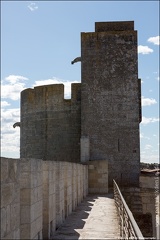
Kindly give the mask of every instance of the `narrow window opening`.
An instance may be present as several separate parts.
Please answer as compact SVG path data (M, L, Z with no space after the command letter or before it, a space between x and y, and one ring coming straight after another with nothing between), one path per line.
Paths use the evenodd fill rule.
M120 147L119 138L118 141L118 152L120 152Z
M64 219L63 213L63 209L62 211L62 223Z
M53 230L52 232L53 225L53 221L51 221L50 224L50 238L52 238L52 236Z

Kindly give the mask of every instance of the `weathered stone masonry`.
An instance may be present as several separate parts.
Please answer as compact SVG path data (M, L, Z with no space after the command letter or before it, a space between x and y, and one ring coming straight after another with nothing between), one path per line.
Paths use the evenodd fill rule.
M56 161L43 161L39 159L13 159L1 158L1 239L50 239L56 228L60 226L64 220L77 206L88 193L88 174L87 165L84 165L76 163Z
M90 160L97 160L105 159L108 161L109 181L111 187L113 178L117 181L120 186L139 186L139 166L140 160L139 137L140 109L140 81L138 78L137 41L137 31L134 30L134 22L104 22L95 24L95 32L85 33L81 33L82 88L81 95L81 135L89 137L90 143Z
M40 86L33 89L27 89L21 92L21 129L20 152L21 157L29 157L41 159L46 160L51 160L79 162L80 156L80 146L79 142L80 136L81 122L80 118L81 104L80 98L81 96L80 92L81 88L81 84L72 84L72 96L70 100L64 98L64 84L56 84L54 85Z
M134 21L127 22L101 22L95 24L95 32L87 33L81 33L81 58L82 84L72 84L72 95L70 100L64 99L64 88L63 84L52 85L35 87L34 89L27 89L21 92L21 157L26 158L30 157L48 160L82 162L106 160L108 162L109 180L109 185L111 188L113 178L117 181L120 186L139 186L140 160L139 135L139 124L141 120L141 86L138 76L137 39L137 31L134 30Z

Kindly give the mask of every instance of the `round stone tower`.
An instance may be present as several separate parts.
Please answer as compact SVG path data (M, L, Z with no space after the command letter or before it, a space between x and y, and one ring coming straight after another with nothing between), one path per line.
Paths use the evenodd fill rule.
M48 160L71 161L76 162L80 161L80 133L81 129L80 122L81 101L80 96L80 84L72 84L71 95L71 99L64 99L64 85L60 84L48 85L35 87L34 89L27 89L21 92L21 123L20 152L20 156L26 158L35 158L39 159Z

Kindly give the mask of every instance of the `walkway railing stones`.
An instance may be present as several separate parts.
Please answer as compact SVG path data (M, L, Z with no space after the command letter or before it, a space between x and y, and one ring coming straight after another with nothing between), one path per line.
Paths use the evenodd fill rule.
M117 184L115 181L116 180L113 180L114 190L114 196L115 202L117 209L119 217L120 226L120 230L121 238L124 239L135 239L139 240L141 239L145 239L142 234L134 218L132 213L128 207L125 201Z

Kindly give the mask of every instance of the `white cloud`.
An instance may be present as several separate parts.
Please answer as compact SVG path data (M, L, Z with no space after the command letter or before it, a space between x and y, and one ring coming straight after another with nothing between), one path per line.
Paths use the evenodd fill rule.
M157 103L155 99L151 98L144 98L142 95L142 106L149 106Z
M141 162L150 163L159 163L159 154L150 154L150 155L147 153L141 153Z
M12 84L14 84L23 80L28 80L28 78L18 75L9 75L9 76L5 78L5 80Z
M144 137L143 133L140 133L140 138L144 138Z
M143 116L142 115L142 120L141 124L145 124L144 125L151 123L158 122L159 120L159 118L147 118Z
M153 148L150 144L146 144L145 146L145 150L151 150L149 149Z
M138 48L138 54L141 54L139 53L144 54L148 54L153 52L153 49L152 49L147 46L145 46L139 45Z
M18 84L10 85L9 84L3 85L1 87L1 96L2 98L6 98L14 100L16 100L20 99L20 93L23 89L24 91L24 88L25 84L23 83L16 83Z
M17 128L15 128L14 133L12 132L4 133L6 134L2 135L1 144L1 155L4 156L8 157L9 152L11 156L9 157L13 157L13 156L16 152L16 157L20 157L18 156L19 154L20 138L20 130Z
M153 43L155 45L160 45L160 36L155 36L157 37L151 37L146 41Z
M1 98L6 98L14 100L18 100L20 97L20 92L25 89L25 83L20 81L24 81L29 79L27 78L22 76L16 75L9 75L9 76L5 78L2 82L1 89Z
M1 109L1 114L2 124L5 122L14 122L12 123L19 121L20 117L20 110L19 108L15 108L13 109Z
M28 7L31 11L34 11L38 9L38 5L37 7L36 3L33 3L33 2L29 4Z
M143 135L145 134L141 133L140 132L140 137L141 139L145 139L150 140L150 138Z
M7 157L9 153L15 155L16 153L16 157L18 157L20 141L20 130L17 126L17 128L13 128L13 124L18 121L20 121L20 109L18 108L14 108L16 109L1 109L1 152L2 156L6 156Z
M64 84L64 97L66 98L70 98L71 94L71 83L78 83L78 81L67 81L63 80L53 77L52 79L42 80L35 81L35 85L34 83L33 87L38 86L44 85L55 84Z
M10 106L10 104L6 101L1 101L1 106L2 108L8 106Z

